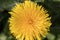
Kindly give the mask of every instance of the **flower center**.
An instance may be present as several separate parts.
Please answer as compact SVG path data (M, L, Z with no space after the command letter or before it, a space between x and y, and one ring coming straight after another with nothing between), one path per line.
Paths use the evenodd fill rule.
M28 22L28 24L31 24L29 25L33 24L33 20L31 19L29 19Z

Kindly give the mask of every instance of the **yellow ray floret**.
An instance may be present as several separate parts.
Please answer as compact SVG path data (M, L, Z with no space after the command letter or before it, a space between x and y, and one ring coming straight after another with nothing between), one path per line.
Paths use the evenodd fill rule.
M17 40L41 40L41 37L45 37L47 34L49 30L50 24L51 26L51 20L50 22L51 17L48 17L49 15L45 9L41 6L38 6L37 3L35 3L30 1L26 1L23 3L16 3L16 6L11 10L13 11L9 12L11 14L11 18L9 18L9 23L10 21L9 28L10 32L15 36Z

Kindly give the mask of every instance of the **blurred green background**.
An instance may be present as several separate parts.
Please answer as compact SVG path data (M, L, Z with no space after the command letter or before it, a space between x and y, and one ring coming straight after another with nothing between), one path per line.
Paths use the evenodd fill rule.
M43 40L60 40L60 0L32 0L30 1L37 2L38 5L42 5L46 10L48 10L49 15L51 16L51 20L52 24L50 28L50 32L48 34L46 38L42 39ZM25 0L0 0L0 40L16 40L14 36L10 34L8 27L9 27L8 18L12 15L8 14L8 13L15 4L17 2L23 2Z

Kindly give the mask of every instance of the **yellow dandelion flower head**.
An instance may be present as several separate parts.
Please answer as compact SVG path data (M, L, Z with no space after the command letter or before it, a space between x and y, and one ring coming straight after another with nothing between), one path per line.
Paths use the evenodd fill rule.
M41 40L41 37L45 37L47 34L49 30L50 24L51 26L51 20L50 22L51 17L48 17L49 15L45 9L41 6L37 5L38 4L30 1L26 1L23 3L16 3L16 6L11 10L13 11L9 12L11 14L11 18L9 18L9 23L10 21L9 28L10 32L15 36L17 40Z

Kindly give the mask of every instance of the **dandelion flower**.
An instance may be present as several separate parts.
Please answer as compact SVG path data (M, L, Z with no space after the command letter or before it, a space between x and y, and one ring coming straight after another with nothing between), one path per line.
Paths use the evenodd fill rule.
M11 10L13 11L9 12L11 14L11 18L9 18L9 23L10 21L9 28L10 32L15 36L17 40L41 40L41 37L46 37L47 34L49 30L50 24L51 26L51 20L50 22L51 17L48 17L49 15L45 9L41 6L37 5L38 4L30 1L26 1L23 3L16 3L16 6Z

